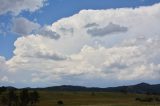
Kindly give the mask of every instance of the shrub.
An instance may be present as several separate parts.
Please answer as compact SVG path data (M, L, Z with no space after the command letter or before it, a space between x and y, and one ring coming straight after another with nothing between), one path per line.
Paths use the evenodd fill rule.
M152 102L154 99L150 97L146 98L138 98L134 99L137 101L144 102Z
M63 105L64 104L63 101L59 100L60 101L57 101L58 106L59 105Z
M157 98L155 98L155 101L160 102L160 100L157 96Z

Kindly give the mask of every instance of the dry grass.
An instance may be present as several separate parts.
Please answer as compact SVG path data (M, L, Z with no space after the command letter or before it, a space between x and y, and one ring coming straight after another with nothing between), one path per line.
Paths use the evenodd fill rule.
M94 96L92 93L93 92L58 92L40 91L40 95L41 97L40 101L42 101L36 106L58 106L57 103L58 100L62 100L64 102L64 106L160 106L160 103L153 103L155 102L147 103L143 103L136 101L135 100L136 97L146 97L146 95L127 94L117 93L112 93L100 92L96 92Z
M63 92L45 91L39 91L40 97L40 103L34 106L160 106L160 103L148 102L141 102L135 101L136 96L137 97L141 97L143 98L145 97L149 97L146 95L130 94L116 93L98 92L93 93L91 92ZM60 101L58 100L62 100L64 104L65 105L57 105L57 101ZM0 105L1 106L1 103Z

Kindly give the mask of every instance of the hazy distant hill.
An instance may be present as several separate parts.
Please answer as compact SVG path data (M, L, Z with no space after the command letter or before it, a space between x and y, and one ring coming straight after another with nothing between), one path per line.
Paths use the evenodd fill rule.
M160 84L151 85L146 83L139 83L141 84L131 85L125 86L111 87L105 88L91 87L92 88L81 86L76 86L68 85L56 86L44 88L40 88L38 89L44 90L59 91L97 91L112 92L123 92L138 93L156 93L160 94Z
M146 83L139 83L141 84L133 85L124 86L114 87L102 88L94 87L90 87L78 86L67 85L57 86L42 88L27 88L30 89L44 90L53 91L94 91L101 92L99 91L106 92L122 92L126 93L124 92L137 93L153 93L160 94L160 84L151 85ZM10 88L14 88L12 87L7 87Z
M138 93L158 93L159 95L160 91L160 84L151 85L146 83L139 83L141 84L134 85L124 86L114 87L106 88L107 91L115 92L119 92L119 91L123 92Z

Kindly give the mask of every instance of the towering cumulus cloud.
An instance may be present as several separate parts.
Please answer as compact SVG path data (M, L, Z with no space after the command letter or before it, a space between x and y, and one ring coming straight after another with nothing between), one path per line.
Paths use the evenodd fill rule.
M156 4L152 6L140 7L132 9L132 8L109 9L105 10L83 10L73 16L64 18L59 20L47 28L55 34L52 35L47 32L43 31L43 33L35 34L30 35L18 38L13 45L15 45L14 56L9 60L5 63L8 65L10 73L14 73L14 76L10 76L9 80L11 79L18 83L33 84L45 85L62 84L79 84L92 86L92 84L97 84L97 86L106 86L111 84L109 81L112 80L112 84L116 83L116 82L121 83L125 82L129 83L133 81L135 82L140 80L143 81L157 81L160 77L160 29L160 4ZM3 80L8 80L4 76ZM14 78L19 75L21 76ZM58 37L55 36L56 33Z

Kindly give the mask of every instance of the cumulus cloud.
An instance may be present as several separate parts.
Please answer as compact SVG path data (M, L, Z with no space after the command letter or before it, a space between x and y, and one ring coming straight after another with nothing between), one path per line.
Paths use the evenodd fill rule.
M45 26L41 28L35 33L37 33L46 37L48 37L52 39L55 39L56 40L60 38L60 36L57 32L50 30L52 29L48 26Z
M6 70L6 61L4 57L0 56L0 67L1 67L0 71L5 70Z
M8 67L6 63L6 59L4 57L0 56L0 80L1 84L5 85L7 83L11 82L8 77L9 73L8 72Z
M104 36L109 34L120 33L127 32L128 30L128 28L123 26L118 25L111 22L112 23L110 23L106 26L102 28L97 28L89 29L88 28L87 33L92 35L93 36Z
M38 30L40 27L41 26L37 23L35 23L33 22L28 20L28 19L21 17L17 18L15 18L12 20L13 26L12 24L12 29L11 30L15 33L19 34L20 35L26 35L30 34L34 31Z
M17 17L19 18L14 18L12 21L12 26L11 28L12 32L13 32L21 36L27 36L31 34L38 34L43 36L46 37L57 40L61 37L60 36L57 32L53 31L52 30L50 27L51 26L42 26L39 24L35 22L33 22L23 17Z
M44 6L44 4L46 0L33 0L35 1L31 0L11 0L13 1L7 0L1 0L0 3L0 15L10 12L9 13L15 14L13 15L17 15L23 11L26 11L33 12L39 9Z
M14 52L15 56L24 57L39 58L43 58L57 60L62 60L66 59L66 57L62 55L55 50L54 49L54 45L51 45L53 41L51 39L45 38L42 36L38 35L36 36L33 35L29 36L20 38L19 37L15 43L15 47L17 47ZM23 46L23 47L21 46L22 44Z
M5 63L8 65L10 71L15 73L15 76L21 75L20 77L16 77L15 81L21 81L23 78L25 83L40 84L40 82L48 82L45 84L75 84L79 83L83 85L92 85L96 86L95 83L100 86L106 86L110 85L109 81L118 82L146 81L159 80L160 76L160 65L159 56L160 52L159 48L160 42L160 33L159 29L160 25L160 4L156 4L152 6L141 7L133 9L131 8L111 9L103 10L83 10L73 16L61 19L50 26L46 27L50 30L60 35L57 40L53 40L53 38L47 37L42 34L37 34L25 36L21 37L16 40L15 44L14 56L9 60ZM87 33L89 29L96 29L98 33L93 36L102 36L104 37L94 37ZM118 36L114 36L115 31ZM104 36L104 35L110 34L108 36ZM102 30L99 32L98 30Z

